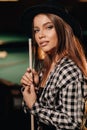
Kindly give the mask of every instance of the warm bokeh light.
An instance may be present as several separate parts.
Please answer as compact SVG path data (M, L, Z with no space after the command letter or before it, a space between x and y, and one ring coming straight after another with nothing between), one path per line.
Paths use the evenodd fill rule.
M41 61L42 60L44 59L46 55L43 51L44 50L41 50L38 46L38 57Z
M78 0L81 2L87 2L87 0Z
M7 52L5 51L0 51L0 58L6 58L7 56Z

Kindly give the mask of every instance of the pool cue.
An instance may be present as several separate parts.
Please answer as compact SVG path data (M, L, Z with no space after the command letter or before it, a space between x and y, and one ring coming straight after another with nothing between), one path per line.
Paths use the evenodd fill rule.
M32 42L30 38L29 39L29 66L32 70L33 65L32 64ZM34 130L34 115L31 114L31 130Z

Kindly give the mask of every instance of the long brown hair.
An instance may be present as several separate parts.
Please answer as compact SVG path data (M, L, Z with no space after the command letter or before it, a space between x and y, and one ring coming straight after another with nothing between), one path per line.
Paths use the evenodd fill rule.
M55 27L56 32L58 37L58 46L57 51L59 58L59 59L65 56L66 55L74 61L81 70L86 77L87 75L87 66L86 57L81 43L79 39L75 36L71 27L62 19L58 16L53 14L44 14L47 15L49 18L53 23ZM46 63L49 63L46 60L45 58ZM48 60L48 57L47 60L49 61L51 60ZM34 39L34 36L33 37ZM35 39L34 40L35 42Z

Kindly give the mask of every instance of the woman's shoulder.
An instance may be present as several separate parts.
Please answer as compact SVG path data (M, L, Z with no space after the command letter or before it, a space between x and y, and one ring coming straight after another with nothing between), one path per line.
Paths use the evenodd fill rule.
M68 67L79 69L79 68L75 62L70 58L69 57L65 57L61 59L59 64L60 64L61 67L69 68Z
M66 74L67 75L74 75L74 76L78 75L82 77L82 75L83 75L81 70L80 69L73 60L67 57L63 57L65 58L62 58L59 64L59 67L58 68L60 73L64 75Z

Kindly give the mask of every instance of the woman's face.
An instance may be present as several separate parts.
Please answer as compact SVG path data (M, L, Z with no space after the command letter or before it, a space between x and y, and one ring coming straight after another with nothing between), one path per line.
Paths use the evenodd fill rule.
M51 20L46 16L48 15L43 14L39 14L34 17L34 22L33 20L34 24L34 33L35 39L38 45L44 52L49 53L50 53L56 50L58 45L58 39L56 31L54 25Z

